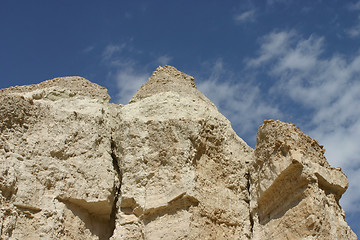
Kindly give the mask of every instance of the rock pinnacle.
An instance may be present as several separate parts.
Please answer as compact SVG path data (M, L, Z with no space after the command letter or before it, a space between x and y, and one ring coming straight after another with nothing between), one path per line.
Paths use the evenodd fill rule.
M194 94L194 91L197 91L193 77L181 72L174 67L167 65L163 67L160 66L154 71L152 75L148 80L148 82L143 85L136 93L130 101L132 103L137 101L148 97L161 92L177 92L183 94Z

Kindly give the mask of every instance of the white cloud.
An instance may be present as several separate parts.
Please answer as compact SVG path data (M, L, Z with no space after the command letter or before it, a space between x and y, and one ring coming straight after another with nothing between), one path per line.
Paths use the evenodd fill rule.
M360 190L357 183L360 172L360 93L360 52L352 57L339 56L335 54L329 57L322 56L324 45L324 38L313 36L305 39L292 31L288 32L272 32L264 38L257 57L250 60L250 66L267 68L270 77L277 79L271 90L274 93L282 93L308 110L307 117L311 121L306 124L306 131L312 137L317 139L325 146L327 159L332 165L342 167L350 179L350 187L342 200L344 207L347 211L360 211L359 205L360 201Z
M341 204L346 211L348 212L352 212L359 213L360 211L360 200L359 202L360 196L360 184L358 184L360 181L360 171L357 169L349 169L347 173L347 174L350 184L348 189L344 196L341 200Z
M291 41L295 34L295 32L273 32L261 39L261 45L258 56L257 58L249 59L247 59L247 66L250 67L257 67L271 59L275 57L283 55L286 50L289 46L288 46L291 42Z
M360 35L360 20L356 25L352 26L352 27L345 30L346 34L348 34L349 37L354 38L359 37Z
M103 60L107 60L111 59L114 55L116 53L120 52L126 47L126 43L122 43L124 44L118 45L110 44L106 46L102 54Z
M118 90L118 94L116 97L116 103L127 104L131 98L136 92L147 80L150 75L146 70L135 66L134 62L124 62L121 67L117 68L115 75L113 76L116 82Z
M234 16L234 19L236 23L242 23L255 21L255 15L256 11L254 10L250 10L246 11L242 13L238 14Z
M345 33L350 37L352 38L356 38L360 36L360 15L359 15L357 20L355 24L352 27L345 29ZM357 3L352 3L348 5L348 10L353 11L359 11L360 9L360 1L355 2Z
M281 115L277 107L265 100L263 95L258 86L249 81L242 79L229 70L226 69L222 60L217 60L209 69L210 74L209 78L201 79L197 85L199 90L205 94L219 109L219 111L229 118L237 132L241 137L252 136L254 140L259 125L261 125L264 119L273 118L279 118ZM248 144L255 144L252 142Z
M162 66L167 65L171 62L172 59L173 58L167 55L163 55L159 57L154 61L158 64Z
M323 40L323 38L316 38L312 36L310 38L302 41L299 41L296 46L292 48L287 44L285 43L282 49L287 51L285 52L281 50L282 58L279 65L274 70L282 72L288 70L296 70L307 71L314 67L315 62L317 57L321 54L322 50L321 48ZM291 36L288 36L287 40L292 37L295 37L295 35Z
M168 64L172 59L172 57L166 54L161 55L159 54L153 54L160 57L154 58L150 62L140 63L139 59L144 58L144 53L140 50L133 47L132 42L132 38L128 41L117 45L110 44L105 47L102 53L102 63L106 65L110 70L108 76L109 80L115 82L118 94L114 98L116 103L127 104L131 98L136 92L148 79L152 72L159 64L162 65Z
M145 83L150 74L146 69L146 66L139 66L138 62L134 60L134 57L129 58L128 55L135 56L140 53L131 46L131 42L125 42L117 45L111 44L107 45L104 49L102 53L102 62L110 68L108 77L111 81L115 82L118 94L115 97L115 102L122 104L127 104L131 98L141 86L141 85Z

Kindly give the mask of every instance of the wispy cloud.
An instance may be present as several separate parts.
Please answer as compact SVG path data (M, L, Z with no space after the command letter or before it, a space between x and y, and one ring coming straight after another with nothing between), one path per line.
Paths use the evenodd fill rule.
M256 12L253 8L252 10L250 10L243 12L239 14L237 14L234 16L234 20L236 23L240 23L251 22L255 21L256 17Z
M352 26L346 29L345 28L345 32L349 37L354 38L360 37L360 16L359 14L355 24ZM360 11L360 1L355 2L357 3L352 3L347 6L347 9L350 11Z
M171 62L172 59L173 58L167 55L163 55L159 57L154 61L157 63L162 66L167 65Z
M145 83L150 75L150 72L146 71L147 70L138 66L133 62L124 62L121 67L117 69L113 77L116 82L118 90L118 94L116 98L117 103L127 104L131 98L141 86L141 85Z
M298 36L292 33L287 39L288 43L285 42L283 46L284 51L281 52L281 58L279 61L280 64L274 67L274 71L281 73L288 70L309 71L316 65L316 61L319 55L323 52L322 47L323 42L323 38L319 38L311 36L307 39L299 41L291 47L290 45L292 40Z
M294 30L289 32L273 32L260 39L261 46L259 51L258 52L258 57L252 59L248 59L247 58L246 63L248 67L257 67L269 61L270 59L283 55L286 50L287 49L289 44L291 44L295 34Z
M89 46L85 48L81 51L84 53L89 53L93 51L95 47L93 46Z
M119 45L114 44L110 44L106 46L102 54L103 60L107 60L111 59L114 55L115 53L119 53L120 52L126 47L126 43L123 43Z
M360 17L359 15L357 23L353 26L345 30L345 33L348 34L349 37L354 38L360 37Z
M258 87L252 82L237 76L235 73L227 69L224 63L220 58L216 62L209 67L210 76L199 80L198 88L219 108L219 111L229 118L237 132L242 137L255 140L256 133L259 125L263 122L264 119L273 118L279 118L281 114L278 108L265 99L263 94ZM254 145L255 141L248 143Z
M360 1L355 2L357 3L352 3L348 5L348 9L352 11L355 11L360 10Z
M332 165L344 168L350 179L350 187L342 200L345 210L360 211L360 206L355 204L360 202L360 192L355 180L360 174L360 150L358 146L360 139L360 52L350 57L341 56L335 54L329 57L322 56L325 38L313 36L306 38L301 37L293 31L283 31L281 32L272 32L263 38L257 57L250 59L249 66L266 68L270 77L278 79L270 91L281 92L291 99L309 111L309 121L306 125L306 131L311 137L315 137L327 148L326 157Z
M173 58L167 54L152 54L159 57L149 56L144 56L144 53L140 50L134 47L132 43L132 38L128 41L117 45L114 44L110 44L105 47L102 53L102 62L109 68L108 79L113 82L114 82L117 89L117 94L114 98L116 103L127 104L131 98L141 86L141 85L145 83L151 74L152 71L159 65L165 65L170 63ZM150 61L146 62L141 61L142 58L150 58Z

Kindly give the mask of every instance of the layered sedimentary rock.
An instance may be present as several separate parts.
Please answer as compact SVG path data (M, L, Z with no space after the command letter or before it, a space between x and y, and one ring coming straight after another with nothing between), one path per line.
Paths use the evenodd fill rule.
M110 104L107 90L80 77L57 78L35 85L9 88L1 90L0 103L0 239L7 239L347 239L357 239L347 224L338 201L348 186L347 177L338 169L329 166L323 154L323 148L293 125L277 121L266 121L259 129L255 151L233 132L230 122L217 110L213 103L197 90L193 78L169 66L159 67L134 96L128 105Z

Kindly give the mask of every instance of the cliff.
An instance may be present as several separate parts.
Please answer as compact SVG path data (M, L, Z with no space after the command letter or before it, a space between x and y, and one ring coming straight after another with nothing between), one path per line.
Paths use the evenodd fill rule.
M255 150L248 146L233 130L230 123L217 109L213 103L197 90L193 78L169 66L159 67L133 97L128 105L123 106L109 103L110 98L106 89L80 77L55 78L36 85L15 87L1 90L0 101L0 239L200 239L357 239L345 221L344 212L339 204L339 199L349 186L347 179L340 169L331 167L324 158L324 148L292 124L267 119L259 129Z

